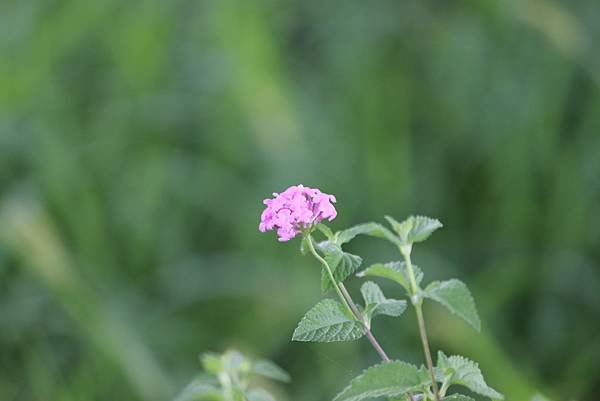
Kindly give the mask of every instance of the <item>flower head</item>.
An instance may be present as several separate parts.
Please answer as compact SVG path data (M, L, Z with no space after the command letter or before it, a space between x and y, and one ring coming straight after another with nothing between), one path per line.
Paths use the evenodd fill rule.
M261 216L261 221L259 225L259 231L264 232L276 229L280 241L287 241L295 237L303 230L309 228L325 219L332 220L338 215L332 203L337 202L333 195L326 194L317 189L297 185L289 187L283 193L273 193L273 198L264 199L263 203L267 206Z

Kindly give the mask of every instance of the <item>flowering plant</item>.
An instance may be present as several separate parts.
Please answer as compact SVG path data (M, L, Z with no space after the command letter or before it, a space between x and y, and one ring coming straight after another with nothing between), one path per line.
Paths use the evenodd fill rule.
M385 397L393 401L403 398L409 401L474 401L470 396L455 393L450 395L448 391L454 385L465 387L474 393L494 399L502 399L503 395L487 385L477 364L461 356L447 356L439 350L434 366L428 339L422 305L425 300L436 301L479 331L481 325L473 298L466 285L457 279L434 281L423 287L424 271L411 262L412 246L425 240L442 225L438 220L422 216L411 216L401 222L386 216L391 229L374 222L361 224L335 233L322 222L334 220L337 214L333 205L335 197L298 184L264 201L266 208L261 216L260 231L276 230L280 241L288 241L297 236L302 235L301 252L315 257L322 266L321 287L324 294L333 288L339 300L327 298L320 301L301 319L292 336L292 340L321 342L348 341L366 337L381 358L383 362L367 369L336 396L333 401L357 401ZM409 301L415 310L426 364L420 367L398 360L391 360L372 333L372 320L379 315L398 317L404 313ZM385 239L399 250L401 260L374 264L359 272L356 276L388 279L399 285L408 300L388 299L374 281L367 281L360 286L364 305L357 305L343 283L357 272L362 262L362 257L344 251L343 245L355 239L359 234ZM313 237L318 233L324 237L320 242Z

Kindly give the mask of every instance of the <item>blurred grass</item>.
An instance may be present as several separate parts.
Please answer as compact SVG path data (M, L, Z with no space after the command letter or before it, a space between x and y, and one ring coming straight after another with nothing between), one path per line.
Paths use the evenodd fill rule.
M376 358L365 343L313 345L290 343L289 337L299 318L319 297L317 264L297 254L298 243L278 244L272 235L259 235L257 227L263 197L299 182L337 195L339 215L335 228L383 217L422 213L440 218L446 227L416 252L415 259L433 279L457 276L471 285L484 321L481 337L431 308L428 319L434 347L459 352L481 362L491 385L505 392L510 400L526 400L538 391L553 400L593 400L598 391L600 287L600 164L599 27L600 7L594 0L559 1L358 2L192 1L7 1L0 3L0 291L0 400L168 399L198 370L197 353L235 347L249 354L272 358L291 372L295 382L284 390L293 401L327 399ZM411 314L404 319L377 321L375 329L389 353L418 363L422 360ZM369 262L396 259L393 249L370 238L350 245Z
M2 210L2 220L5 224L2 232L5 241L11 244L24 263L33 269L33 273L49 290L58 299L66 313L78 324L83 337L87 337L94 348L105 354L126 377L140 397L144 399L162 399L168 395L170 389L166 378L152 355L145 347L143 342L131 331L131 327L111 314L100 299L81 280L73 270L67 256L51 224L29 200L21 198L11 200Z

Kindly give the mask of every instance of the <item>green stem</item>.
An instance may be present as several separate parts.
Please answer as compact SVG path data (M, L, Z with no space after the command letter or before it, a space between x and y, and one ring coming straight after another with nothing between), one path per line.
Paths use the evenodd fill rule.
M407 265L407 268L412 291L412 295L416 295L418 292L418 286L415 278L414 271L410 256L411 252L412 246L399 247Z
M355 317L361 321L365 329L365 333L368 339L374 348L380 356L385 363L391 361L372 333L366 322L363 319L362 315L356 306L347 290L346 289L343 283L340 282L339 285L343 295L354 313Z
M343 284L336 281L333 275L333 273L327 261L318 254L315 250L310 233L307 238L308 246L310 251L321 263L326 270L329 277L340 299L352 316L354 316L364 327L366 336L372 345L384 362L391 361L372 333L370 329L364 320L364 318L353 301L350 295Z
M332 284L342 302L346 307L348 311L351 315L356 316L354 312L346 299L343 294L338 284L333 275L333 273L329 265L325 259L319 255L314 247L312 237L308 233L307 238L308 247L310 251L317 260L322 264L325 269ZM362 318L358 320L362 322Z
M416 281L410 255L410 248L406 249L402 247L400 249L406 263L408 273L412 288L411 301L415 309L417 317L420 336L430 377L435 398L436 401L440 401L440 396L437 383L435 376L431 354L422 309L422 297L418 294L419 288Z
M310 234L307 234L307 241L309 250L314 257L323 265L333 286L342 302L353 316L364 326L366 335L372 345L384 362L390 362L389 358L374 336L371 331L350 295L343 284L335 280L333 273L329 265L325 259L319 255L314 247L312 238ZM408 401L415 401L413 395L410 393L406 396Z
M426 331L422 309L422 305L415 305L416 312L419 326L420 335L423 346L425 356L429 372L431 378L433 391L436 401L440 401L440 397L437 382L436 382L432 359Z

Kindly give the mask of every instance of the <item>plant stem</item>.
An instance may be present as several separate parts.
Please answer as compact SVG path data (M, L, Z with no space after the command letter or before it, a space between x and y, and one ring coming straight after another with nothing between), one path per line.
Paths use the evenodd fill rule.
M356 318L362 322L365 327L366 335L368 339L383 361L387 362L391 361L387 355L376 339L373 335L370 329L367 325L363 320L362 316L345 287L343 283L339 282L339 286L344 297L350 306Z
M410 249L406 249L400 248L402 254L405 260L412 288L411 301L415 309L417 317L420 336L430 377L431 379L432 387L436 401L440 401L440 396L437 383L435 377L429 344L422 309L422 299L418 293L419 289L414 275L414 271L410 256Z
M343 283L338 283L334 277L329 264L321 255L319 255L312 242L312 238L309 233L307 236L308 248L313 255L323 266L327 272L327 275L339 297L350 313L364 326L366 335L375 350L384 362L389 362L390 359L385 352L377 340L364 320L363 317ZM415 401L415 400L412 394L408 392L407 397L408 401Z
M367 325L362 315L343 284L336 281L329 265L326 260L317 253L312 243L312 239L309 234L307 240L310 252L319 260L325 269L338 295L342 302L353 316L364 326L366 333L368 339L383 361L388 362L389 358L372 333L370 329Z
M333 286L342 302L353 316L364 326L366 335L372 346L377 352L384 362L390 362L389 358L372 333L365 321L362 315L343 284L343 283L335 281L332 270L326 260L317 253L312 242L312 238L309 233L307 236L308 248L313 255L324 267ZM408 392L407 397L408 401L415 401L412 394Z
M368 339L374 348L378 353L384 362L388 362L391 361L372 333L370 329L367 325L362 319L362 316L359 311L352 299L344 284L340 282L339 286L344 297L347 302L357 318L362 322L364 326L366 331L366 335ZM407 393L406 397L408 401L416 401L411 393Z
M312 237L308 233L307 238L308 246L310 251L317 260L322 264L325 269L332 284L343 304L344 304L351 315L356 316L355 313L342 293L340 288L333 275L333 273L329 265L326 260L317 253L312 242ZM358 320L362 322L362 318Z
M433 364L424 321L424 319L421 305L415 305L416 312L419 326L419 330L422 343L427 364L432 383L433 390L436 400L436 401L440 401L440 397L435 375L433 368Z

